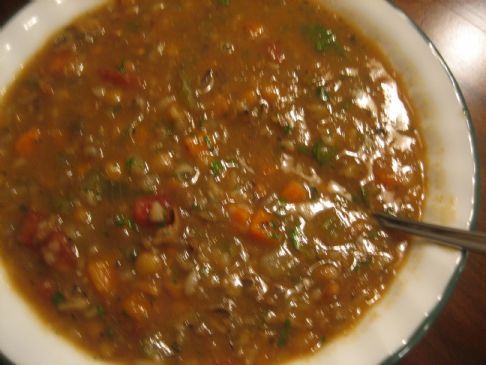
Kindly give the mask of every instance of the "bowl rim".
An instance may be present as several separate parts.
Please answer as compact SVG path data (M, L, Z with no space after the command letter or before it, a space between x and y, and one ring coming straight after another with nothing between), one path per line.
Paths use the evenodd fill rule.
M454 91L458 102L463 110L471 151L474 175L472 176L473 194L473 198L471 204L471 214L468 220L468 226L469 230L474 229L477 224L479 210L481 186L480 173L480 165L477 140L477 136L467 104L463 93L457 81L442 55L429 37L421 27L395 3L391 0L383 0L387 3L409 23L420 36L430 49L433 57L439 62L442 69L445 73ZM413 333L393 353L386 356L386 358L377 365L390 365L395 364L401 359L414 347L421 341L446 305L456 286L466 265L469 254L467 250L463 249L454 269L440 298L431 309L429 314L419 323ZM21 8L2 25L0 27L0 33L10 24L14 23L26 13L33 2L29 2ZM0 349L0 365L14 365L14 362L7 358Z
M420 26L396 4L391 0L386 0L391 7L403 16L428 45L431 50L432 55L438 60L446 74L454 90L459 103L462 106L467 127L472 151L474 173L473 180L473 192L472 211L468 225L469 230L476 228L479 210L481 186L479 153L477 142L477 136L469 109L463 93L458 82L444 58L430 38ZM465 268L469 254L466 249L462 249L460 258L443 292L441 297L431 311L416 328L414 332L407 338L403 345L381 362L379 365L390 365L395 364L405 356L414 347L422 340L445 307L454 291Z

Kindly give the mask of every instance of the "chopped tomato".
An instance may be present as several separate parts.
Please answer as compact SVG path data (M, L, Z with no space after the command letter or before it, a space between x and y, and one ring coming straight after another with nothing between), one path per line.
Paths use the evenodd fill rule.
M51 233L43 245L41 250L44 261L50 266L61 272L66 272L72 270L76 265L76 261L78 254L76 248L71 240L62 232L55 231Z
M110 83L115 86L127 88L141 88L143 85L143 81L137 76L132 73L123 73L115 70L107 69L100 69L98 73L101 79L105 81Z
M55 291L55 283L50 279L45 279L38 283L38 287L37 287L39 292L42 296L44 298L50 300Z
M134 205L133 216L136 223L143 226L158 225L164 226L173 222L174 218L174 213L169 204L165 196L160 194L141 197L135 200Z
M21 225L20 230L18 237L19 242L24 245L28 247L34 247L37 243L35 237L40 223L43 218L41 214L35 211L29 211L25 216Z
M26 158L32 156L36 146L39 142L41 137L41 132L39 128L30 128L29 130L20 135L15 144L15 149L18 154L22 157Z
M47 69L49 73L53 74L58 75L62 74L65 70L67 65L74 60L74 55L72 51L64 50L52 54L49 61Z

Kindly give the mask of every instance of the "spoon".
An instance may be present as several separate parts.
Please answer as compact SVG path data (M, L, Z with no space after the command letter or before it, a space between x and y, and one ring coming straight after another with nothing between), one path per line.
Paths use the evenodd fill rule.
M476 232L453 228L395 217L384 213L374 213L373 215L383 227L397 230L432 240L439 244L451 247L460 248L464 248L481 253L486 254L486 234L481 232Z

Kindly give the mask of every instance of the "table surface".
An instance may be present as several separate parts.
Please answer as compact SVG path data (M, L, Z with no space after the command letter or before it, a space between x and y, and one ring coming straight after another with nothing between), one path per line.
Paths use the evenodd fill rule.
M396 4L420 26L434 43L446 61L456 78L463 92L473 120L478 142L486 140L486 0L395 0ZM465 270L455 290L446 306L422 341L399 362L403 365L430 364L453 365L451 364L471 365L486 364L486 256L470 253ZM0 24L4 23L12 14L27 2L26 0L0 0ZM486 204L481 204L478 213L477 229L486 231ZM482 202L486 197L486 169L481 169L480 174L481 193L480 198ZM478 143L479 157L480 161L486 161L486 144Z

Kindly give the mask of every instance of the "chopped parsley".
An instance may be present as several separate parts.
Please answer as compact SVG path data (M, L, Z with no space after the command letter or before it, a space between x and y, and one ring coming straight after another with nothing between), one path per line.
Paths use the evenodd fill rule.
M336 34L330 29L326 28L319 24L315 24L311 25L306 25L303 30L305 36L311 41L313 46L316 51L320 53L325 53L332 52L342 55L344 50L341 44L338 42Z
M335 156L335 152L333 148L328 146L323 142L319 141L314 144L314 145L312 149L312 155L315 160L321 165L327 165Z
M57 291L53 293L51 298L52 302L55 306L59 306L60 304L64 303L66 299L64 295L59 291Z
M291 323L289 319L285 320L285 321L280 329L278 336L277 343L277 347L281 347L285 346L288 342L291 328Z
M224 172L225 168L223 160L213 160L210 164L210 169L212 173L214 176L218 176L222 174Z

